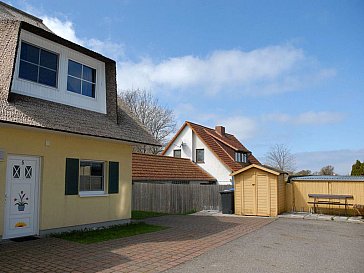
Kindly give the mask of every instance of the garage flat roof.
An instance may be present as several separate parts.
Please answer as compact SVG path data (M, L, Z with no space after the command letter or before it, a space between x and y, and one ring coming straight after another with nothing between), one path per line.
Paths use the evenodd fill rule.
M334 181L332 182L339 181L343 181L360 182L364 182L364 176L341 176L337 175L333 176L326 176L328 175L318 176L313 175L311 176L303 176L293 177L289 178L289 181Z

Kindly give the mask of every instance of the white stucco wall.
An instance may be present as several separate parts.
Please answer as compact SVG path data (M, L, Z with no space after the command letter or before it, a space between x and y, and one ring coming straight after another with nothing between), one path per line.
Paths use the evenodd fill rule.
M192 160L192 153L193 149L192 148L192 133L193 133L190 127L186 126L172 144L165 154L166 156L170 156L173 157L173 151L176 150L181 149L181 157L184 158L188 158ZM184 143L182 147L181 146L182 141Z
M232 177L230 175L231 172L215 155L200 139L197 135L193 133L192 129L188 126L186 126L171 145L169 149L166 151L165 156L173 156L173 150L181 149L181 157L188 158L195 163L196 149L204 149L204 155L205 163L196 163L202 168L216 178L219 184L224 185L231 184ZM180 148L182 142L185 144Z

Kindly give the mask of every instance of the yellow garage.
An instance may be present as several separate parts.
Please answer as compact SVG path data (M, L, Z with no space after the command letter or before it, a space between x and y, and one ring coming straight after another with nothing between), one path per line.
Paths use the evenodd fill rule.
M308 212L313 210L313 206L312 201L315 201L308 196L312 194L337 195L347 195L353 197L348 199L348 210L346 213L344 205L343 207L344 200L337 199L333 198L320 200L320 204L317 204L317 212L327 214L337 214L342 215L347 214L357 214L364 215L364 176L305 176L301 177L293 177L289 179L287 190L287 211L297 211Z
M285 173L260 165L253 164L233 173L232 175L234 179L234 186L235 214L240 215L271 216L276 216L285 211L285 202L286 188Z

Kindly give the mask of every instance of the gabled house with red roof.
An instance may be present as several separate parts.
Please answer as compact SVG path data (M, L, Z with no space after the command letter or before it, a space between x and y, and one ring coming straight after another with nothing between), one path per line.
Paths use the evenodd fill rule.
M166 156L187 158L194 162L214 177L215 177L219 184L223 185L232 183L232 178L230 174L239 170L251 164L261 164L246 147L233 135L225 132L225 127L221 126L217 126L213 129L201 125L186 121L169 143L161 154Z

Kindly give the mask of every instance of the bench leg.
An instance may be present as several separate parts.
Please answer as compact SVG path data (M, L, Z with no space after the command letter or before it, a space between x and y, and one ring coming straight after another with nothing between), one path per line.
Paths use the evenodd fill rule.
M317 202L316 198L315 198L313 206L313 211L316 215L317 211L317 208L316 205L317 207L316 200Z
M314 212L316 215L316 197L314 200Z

